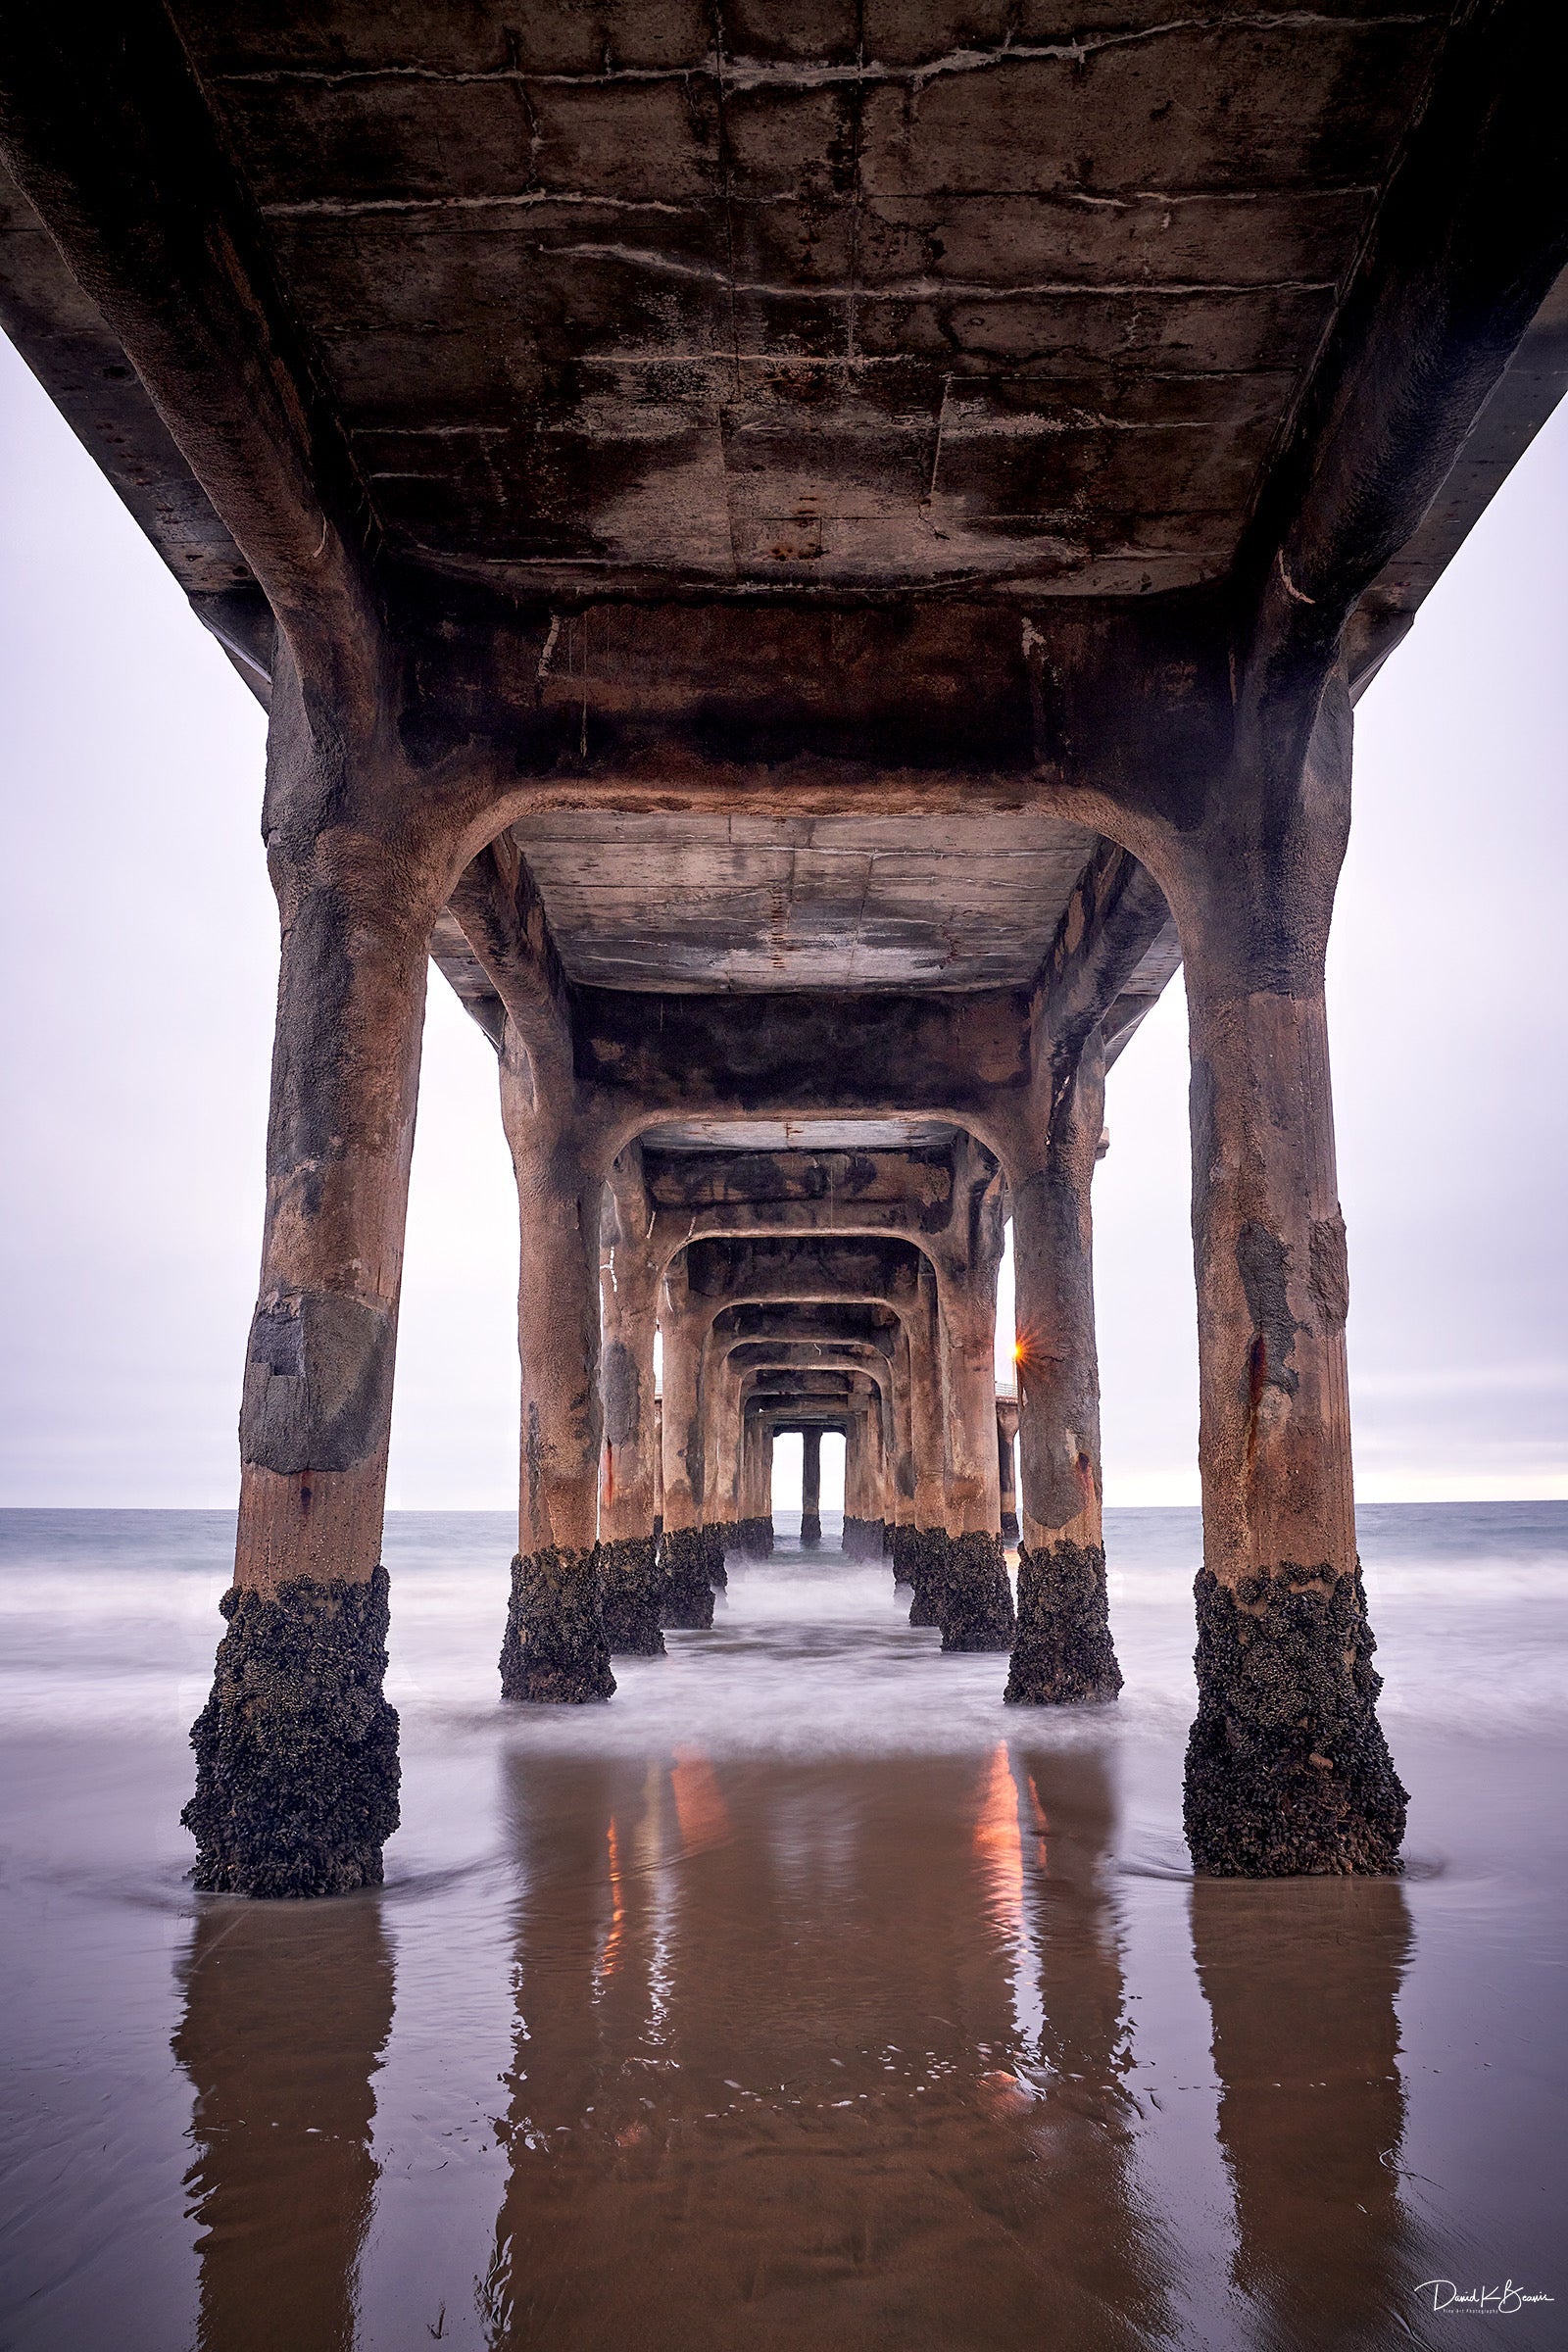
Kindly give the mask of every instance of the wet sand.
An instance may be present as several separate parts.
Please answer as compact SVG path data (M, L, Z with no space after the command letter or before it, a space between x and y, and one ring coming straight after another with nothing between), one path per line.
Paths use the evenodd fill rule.
M672 1634L666 1661L616 1661L621 1692L608 1708L504 1711L492 1701L506 1581L504 1522L410 1516L389 1529L405 1817L380 1896L269 1907L190 1894L178 1813L191 1771L181 1737L210 1672L226 1522L218 1514L2 1514L6 2100L0 2344L10 2347L535 2346L919 2352L1043 2346L1348 2346L1467 2341L1478 2320L1416 2291L1425 2279L1556 2296L1491 2317L1508 2344L1568 2342L1562 1976L1568 1909L1568 1509L1369 1516L1363 1536L1391 1740L1414 1802L1403 1882L1194 1883L1178 1834L1197 1521L1187 1514L1116 1514L1113 1621L1129 1688L1118 1709L1065 1716L1000 1707L1004 1659L941 1657L883 1568L784 1548L769 1564L733 1563L711 1634Z

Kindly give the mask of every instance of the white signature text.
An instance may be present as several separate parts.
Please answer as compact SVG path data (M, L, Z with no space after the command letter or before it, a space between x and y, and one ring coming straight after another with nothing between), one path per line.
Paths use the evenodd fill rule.
M1523 2290L1510 2279L1500 2286L1486 2286L1461 2289L1450 2279L1432 2279L1421 2283L1415 2291L1418 2295L1431 2297L1431 2309L1436 2313L1449 2310L1475 2312L1491 2316L1516 2312L1528 2306L1552 2303L1554 2298L1543 2292Z

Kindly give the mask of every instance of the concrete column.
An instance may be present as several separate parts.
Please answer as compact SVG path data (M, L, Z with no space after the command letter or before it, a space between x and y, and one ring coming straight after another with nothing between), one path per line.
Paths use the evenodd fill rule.
M699 1404L702 1428L702 1483L698 1502L698 1521L703 1540L703 1553L710 1583L720 1591L727 1586L726 1548L737 1547L738 1495L736 1492L738 1468L730 1442L730 1385L726 1378L725 1352L711 1319L703 1335L699 1358Z
M968 1218L938 1258L941 1303L939 1322L948 1440L948 1537L946 1567L935 1600L946 1651L1010 1650L1014 1629L1013 1601L1003 1550L995 1410L995 1315L997 1272L1002 1253L1001 1176L977 1168L968 1179Z
M1022 1503L1018 1570L1018 1627L1005 1697L1015 1703L1054 1703L1113 1700L1123 1683L1109 1633L1102 1511L1099 1383L1093 1282L1091 1186L1103 1129L1104 1057L1097 1028L1076 1062L1050 1087L1044 1132L1030 1139L1034 1160L1009 1170L1012 1184Z
M845 1436L843 1547L852 1552L854 1524L859 1516L863 1477L864 1434L862 1417L852 1413L847 1417Z
M997 1431L1001 1515L1001 1530L1004 1543L1015 1542L1019 1539L1013 1438L1009 1420L999 1403L997 1419Z
M775 1545L771 1504L771 1455L764 1467L757 1450L757 1432L747 1438L744 1399L744 1383L737 1383L737 1412L738 1416L736 1511L740 1550L745 1557L756 1559L769 1557Z
M336 1893L382 1881L382 1844L398 1825L397 1716L382 1697L389 1585L380 1557L396 1333L430 930L452 883L445 859L399 817L398 780L338 736L318 742L286 659L274 682L264 823L283 931L267 1154L267 1206L258 1301L249 1338L240 1421L241 1484L233 1585L220 1603L228 1628L219 1646L212 1695L192 1730L198 1779L182 1818L197 1839L196 1886L266 1897Z
M878 1434L878 1480L877 1514L879 1527L878 1549L882 1557L891 1555L893 1535L898 1519L898 1403L895 1372L892 1362L886 1360L874 1379Z
M856 1448L853 1483L847 1465L844 1547L851 1558L871 1559L882 1555L887 1505L886 1450L882 1389L878 1382L857 1379L854 1390L860 1408L856 1419Z
M895 1433L893 1465L889 1485L890 1521L889 1547L896 1584L907 1584L910 1541L915 1531L915 1459L912 1437L910 1347L906 1317L902 1315L896 1328L890 1366Z
M913 1535L895 1540L894 1576L912 1588L909 1624L932 1628L940 1623L937 1600L945 1571L948 1547L945 1450L939 1334L939 1296L935 1269L924 1255L919 1262L917 1297L912 1313L905 1320L910 1351L910 1422L914 1487Z
M600 1577L605 1633L610 1655L663 1655L664 1645L659 1620L662 1590L656 1541L659 1473L654 1362L660 1264L649 1241L650 1219L641 1172L639 1146L633 1145L613 1164L606 1190L601 1248L602 1387L605 1430L600 1495Z
M710 1302L690 1297L684 1268L677 1260L666 1272L662 1312L663 1382L662 1444L663 1475L663 1532L661 1544L662 1581L662 1622L667 1627L703 1629L712 1624L713 1596L701 1522L704 1474L700 1370L703 1342L712 1316Z
M705 1515L721 1534L727 1548L739 1548L737 1531L743 1516L741 1436L744 1407L744 1379L730 1360L730 1345L717 1334L716 1328L708 1336L701 1381L705 1404Z
M803 1493L801 1538L803 1545L815 1546L821 1543L820 1504L820 1462L821 1429L808 1428L803 1432Z
M752 1414L747 1421L747 1449L745 1467L745 1516L756 1524L765 1525L767 1548L772 1546L773 1430L758 1414Z
M501 1072L503 1118L517 1179L520 1222L518 1335L521 1386L519 1535L501 1667L503 1698L557 1703L608 1698L614 1690L601 1606L598 1543L598 1494L603 1425L600 1396L600 1241L604 1185L599 1173L584 1163L537 1097L531 1066L509 1020L503 1039Z
M946 1468L940 1337L940 1298L935 1267L924 1255L919 1262L915 1310L906 1324L910 1347L910 1413L914 1475L915 1526L922 1531L947 1531Z
M756 1495L755 1433L751 1430L747 1411L748 1378L727 1352L719 1355L715 1376L720 1385L722 1408L719 1418L720 1473L720 1507L730 1548L745 1558L766 1558L772 1549L771 1516Z
M663 1527L663 1411L662 1396L656 1395L653 1411L654 1426L655 1475L655 1539L662 1538Z
M1193 1220L1199 1309L1204 1563L1197 1584L1199 1710L1187 1753L1186 1829L1196 1867L1225 1876L1381 1872L1396 1868L1406 1803L1374 1710L1379 1688L1355 1543L1345 1337L1348 1293L1345 1229L1338 1200L1323 981L1324 951L1349 813L1350 713L1343 676L1328 685L1304 751L1273 710L1241 711L1236 727L1255 773L1227 792L1201 828L1164 843L1160 879L1177 919L1186 967L1192 1056Z

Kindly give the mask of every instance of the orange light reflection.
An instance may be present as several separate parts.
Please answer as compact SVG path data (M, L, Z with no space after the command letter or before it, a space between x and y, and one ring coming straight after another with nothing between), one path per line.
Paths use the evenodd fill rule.
M974 1847L984 1869L994 1911L1019 1947L1022 1943L1024 1929L1022 1845L1019 1823L1017 1791L1009 1766L1005 1742L999 1742L994 1750L974 1831Z
M612 1894L612 1917L599 1963L598 1976L601 1984L614 1975L622 1958L625 1939L625 1917L618 1844L615 1824L612 1819L608 1832L609 1870Z
M671 1772L671 1784L683 1844L688 1851L716 1842L730 1835L731 1823L710 1762L698 1752L680 1750Z

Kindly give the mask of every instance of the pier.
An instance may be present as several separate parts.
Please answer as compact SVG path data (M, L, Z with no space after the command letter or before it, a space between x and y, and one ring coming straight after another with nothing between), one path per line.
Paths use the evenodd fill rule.
M615 1662L710 1620L727 1557L766 1557L774 1435L846 1437L846 1548L886 1562L947 1652L997 1652L997 1710L1113 1702L1121 1684L1106 1600L1091 1224L1107 1073L1180 967L1188 996L1204 1532L1185 1828L1197 1870L1229 1878L1396 1871L1405 1798L1384 1737L1355 1541L1345 1341L1350 1267L1336 1174L1323 962L1350 812L1353 706L1568 381L1568 175L1557 11L1522 0L1413 12L1165 17L1138 0L1111 30L1034 38L1003 11L779 12L736 33L684 7L378 12L126 1L99 24L27 3L0 27L0 319L270 715L263 834L282 928L261 1281L242 1369L239 1539L212 1695L196 1726L198 1886L273 1897L374 1885L398 1818L398 1719L382 1693L389 1596L381 1531L425 990L452 988L492 1044L520 1228L518 1531L498 1682L504 1703L613 1702ZM995 1380L996 1281L1010 1221L1016 1285L1016 1392Z

